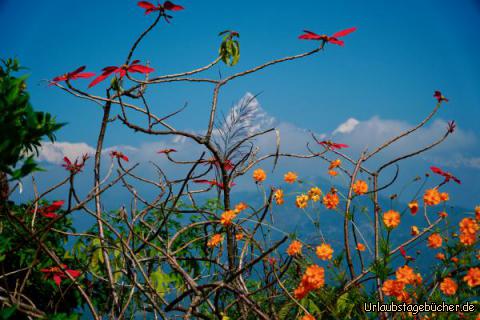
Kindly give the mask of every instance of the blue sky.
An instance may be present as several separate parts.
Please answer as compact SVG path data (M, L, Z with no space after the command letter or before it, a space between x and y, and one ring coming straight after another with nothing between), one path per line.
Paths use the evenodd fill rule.
M262 93L259 98L263 111L280 123L288 123L291 127L323 133L332 132L349 118L354 118L368 127L377 123L371 119L388 119L407 126L418 122L434 105L432 94L437 88L452 100L441 111L439 118L446 120L456 119L461 132L468 140L457 153L468 157L469 161L449 161L450 150L434 155L438 162L467 176L466 188L475 190L480 168L479 138L480 98L480 45L478 33L480 29L480 6L477 1L341 1L262 1L254 2L196 1L176 1L187 9L174 14L173 24L163 24L147 37L135 54L135 58L150 61L158 74L182 71L206 64L215 58L220 40L216 34L225 29L234 29L241 33L241 61L234 69L221 65L212 71L213 76L219 72L224 75L245 69L273 58L302 52L313 48L313 43L296 39L304 28L328 34L354 25L359 30L347 37L345 47L330 46L321 54L304 60L277 66L231 83L222 93L219 106L225 112L247 92ZM58 140L93 145L96 138L100 111L94 104L81 101L41 82L85 64L91 72L123 62L133 41L152 20L154 16L145 16L135 1L26 1L0 0L0 29L2 33L1 56L17 56L30 70L29 90L35 107L55 114L60 121L70 123L58 135ZM165 85L151 93L156 110L170 112L188 102L188 111L174 120L178 127L199 130L205 128L211 93L209 85ZM107 137L107 146L126 145L137 146L155 139L135 134L115 124ZM467 194L462 201L470 205L473 200ZM100 86L91 91L100 94ZM86 82L78 85L86 88Z

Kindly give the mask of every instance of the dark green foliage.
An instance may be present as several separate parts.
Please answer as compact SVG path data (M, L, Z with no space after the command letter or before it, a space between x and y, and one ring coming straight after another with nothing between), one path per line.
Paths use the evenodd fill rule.
M19 179L26 176L31 173L40 169L34 159L34 154L38 152L42 139L45 137L53 142L55 138L54 132L61 128L63 124L56 123L55 119L48 113L35 111L30 102L30 97L26 90L26 75L18 77L12 74L22 70L19 63L16 59L2 60L3 66L0 66L0 153L0 172L4 172L10 175L12 179Z

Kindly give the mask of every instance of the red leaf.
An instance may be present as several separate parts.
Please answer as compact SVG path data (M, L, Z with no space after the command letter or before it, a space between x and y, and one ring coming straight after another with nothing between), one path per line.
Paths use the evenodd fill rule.
M403 257L406 258L407 256L406 252L403 246L402 245L399 249L400 252Z
M334 38L343 37L347 35L356 31L356 27L351 27L353 28L347 28L349 29L342 30L333 34L332 37Z
M56 283L59 288L60 286L62 279L60 275L58 274L54 274L53 277L54 282Z
M69 269L65 271L73 277L76 278L80 276L81 274L82 273L78 270L72 270Z
M334 44L336 44L340 46L344 46L344 41L333 38L329 38L328 42Z
M154 69L147 66L139 65L132 65L128 67L128 72L132 72L133 73L138 72L136 73L141 73L145 74L150 73L154 71Z
M169 1L166 1L163 6L163 7L165 10L176 11L184 10L184 7L175 4Z
M173 152L177 152L177 150L175 149L162 149L164 150L160 150L156 153L161 154L167 154Z
M136 4L140 7L146 9L146 14L150 13L150 12L155 10L157 7L151 3L146 1L140 1Z
M321 40L322 38L323 37L311 31L305 30L303 31L306 32L298 37L299 39L310 40Z
M89 78L95 76L95 73L89 72L85 72L87 73L80 73L75 75L70 78L72 79L85 78Z
M75 75L83 71L84 69L85 71L86 66L82 66L73 71L68 74L71 76Z
M106 72L106 71L92 81L89 85L88 87L90 88L105 80L107 78L114 72L112 71L110 71Z

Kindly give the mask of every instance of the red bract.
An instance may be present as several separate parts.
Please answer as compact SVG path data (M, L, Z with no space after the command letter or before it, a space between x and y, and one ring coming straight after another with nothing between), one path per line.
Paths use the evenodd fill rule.
M69 171L73 174L75 174L82 171L86 161L89 157L86 153L82 156L82 160L80 163L79 159L75 159L75 162L72 163L72 162L69 158L65 156L63 160L64 160L64 164L62 164L62 167Z
M335 150L336 149L348 148L349 146L345 144L337 143L335 143L329 140L324 140L317 143L327 148Z
M145 9L145 13L146 15L156 11L159 11L162 16L164 17L167 22L169 22L168 18L172 18L172 16L166 14L165 11L180 11L184 9L184 7L175 4L169 1L164 2L163 5L159 3L156 5L146 1L141 1L136 4L141 8Z
M117 151L112 151L111 150L110 155L113 159L114 157L118 159L121 159L127 162L129 161L129 158L121 152Z
M95 73L87 72L81 72L85 70L86 66L82 66L73 71L57 77L53 78L50 84L51 85L58 83L58 82L72 80L82 78L89 78L95 75Z
M407 255L406 251L402 245L399 249L399 250L401 254L404 258L404 259L409 261L414 260L416 260L412 257Z
M299 39L308 40L313 40L322 41L342 46L344 45L344 41L338 39L338 38L343 37L357 30L353 27L335 33L331 36L324 35L320 35L313 32L312 31L304 30L304 34L303 34L298 37Z
M443 96L441 92L437 90L436 92L435 90L433 97L437 99L438 103L441 103L443 101L448 102L449 100L444 96Z
M208 184L212 186L216 186L221 189L224 189L224 184L216 181L217 180L196 179L198 180L193 180L194 183L204 184ZM230 187L235 186L236 184L232 182L230 185Z
M221 167L220 164L221 163L214 158L212 158L207 160L202 160L201 163L207 164L211 164L216 166L219 168ZM233 169L234 167L233 163L228 159L227 160L223 162L223 167L228 171Z
M56 284L60 287L61 281L67 277L66 273L67 273L74 278L78 278L81 274L80 270L76 270L68 269L68 268L65 264L61 264L62 268L66 270L65 271L63 270L59 267L54 267L46 268L39 270L43 273L44 273L46 278L52 278Z
M154 71L154 69L144 65L139 64L140 60L135 60L129 65L123 65L119 67L115 66L109 66L102 69L102 74L96 78L89 84L89 88L94 86L107 78L111 75L115 73L119 74L120 79L124 77L128 73L139 73L146 74L150 73Z
M59 210L64 204L64 201L53 201L51 205L45 206L38 208L37 212L44 217L49 218L57 218L58 216L55 212Z
M168 154L172 152L177 152L177 150L175 149L171 149L171 148L169 149L163 149L158 151L157 153L160 154Z
M448 172L446 172L439 168L434 166L431 166L430 168L432 172L433 172L444 177L445 179L444 183L446 183L452 180L459 184L461 184L461 181L456 177L450 173Z

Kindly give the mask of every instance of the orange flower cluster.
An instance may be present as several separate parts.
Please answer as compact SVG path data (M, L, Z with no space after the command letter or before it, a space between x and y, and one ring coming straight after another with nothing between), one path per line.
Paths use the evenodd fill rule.
M440 193L437 188L433 188L435 189L429 189L425 191L423 198L425 205L429 206L433 206L439 204L442 200L441 194Z
M207 243L207 246L211 248L213 248L220 244L223 240L223 236L220 234L214 234L209 240Z
M360 195L365 194L368 190L368 186L366 182L362 180L357 180L352 186L352 190L358 195Z
M439 248L442 246L443 240L439 233L433 233L428 237L427 242L427 246L431 248Z
M302 248L302 244L300 241L296 240L294 240L289 246L286 251L289 256L300 255L301 253Z
M445 260L445 254L443 253L437 253L435 257L439 260L443 260L441 261Z
M339 198L337 193L335 189L333 187L330 192L326 194L323 198L323 203L327 209L335 210L339 203Z
M383 214L383 221L385 225L389 228L396 228L400 223L400 213L391 209Z
M310 265L306 270L304 274L298 287L294 291L295 298L301 300L311 291L319 289L323 287L325 283L325 272L323 268L317 265Z
M236 216L244 210L248 208L248 207L245 203L241 202L234 207L236 208L232 210L228 210L222 213L221 217L220 222L223 226L227 226L231 225Z
M463 279L467 284L470 287L475 287L480 285L480 268L476 267L472 268L470 268L467 273L464 277Z
M303 194L300 195L296 197L296 201L295 203L297 207L302 209L307 207L309 198L307 195Z
M298 175L296 173L292 172L287 172L284 176L284 181L287 183L292 184L297 181Z
M243 239L244 238L244 234L242 233L237 233L235 236L236 240L239 241Z
M480 206L476 206L475 209L475 219L478 221L480 221Z
M406 284L419 285L420 285L422 281L422 277L419 273L415 273L413 269L409 266L408 265L404 265L404 266L398 268L396 272L396 276L397 280L402 282Z
M275 201L277 205L281 205L284 204L284 193L282 189L276 189L273 196L274 196Z
M266 178L267 177L265 171L263 169L259 168L259 169L254 170L253 174L253 178L256 183L260 183L264 181Z
M422 277L419 273L415 273L413 269L407 265L398 268L396 272L396 279L391 279L387 280L383 283L382 290L385 295L395 297L398 301L403 302L410 302L411 300L409 294L405 290L406 285L420 285L422 281Z
M220 223L224 226L228 226L232 224L233 219L237 216L237 212L234 210L228 210L224 212L223 212L221 216Z
M300 319L303 320L315 320L315 318L311 315L305 315Z
M319 246L317 246L316 251L316 255L322 260L331 260L333 255L334 250L332 248L329 244L324 243Z
M312 187L308 192L308 196L310 200L314 201L312 202L317 202L319 201L322 194L322 192L320 188L316 187Z
M329 170L328 173L330 176L337 176L338 174L338 172L333 169L335 169L341 165L341 161L340 159L336 159L336 160L331 161L328 169Z
M471 218L463 218L459 224L460 228L460 233L459 238L461 243L465 245L472 245L476 242L477 234L477 233L480 228L476 220L475 220Z
M415 200L411 202L408 205L408 206L412 215L415 215L418 211L419 208L418 201Z
M446 277L440 284L440 289L444 295L451 296L455 294L458 288L458 286L456 282L452 279L448 277Z

